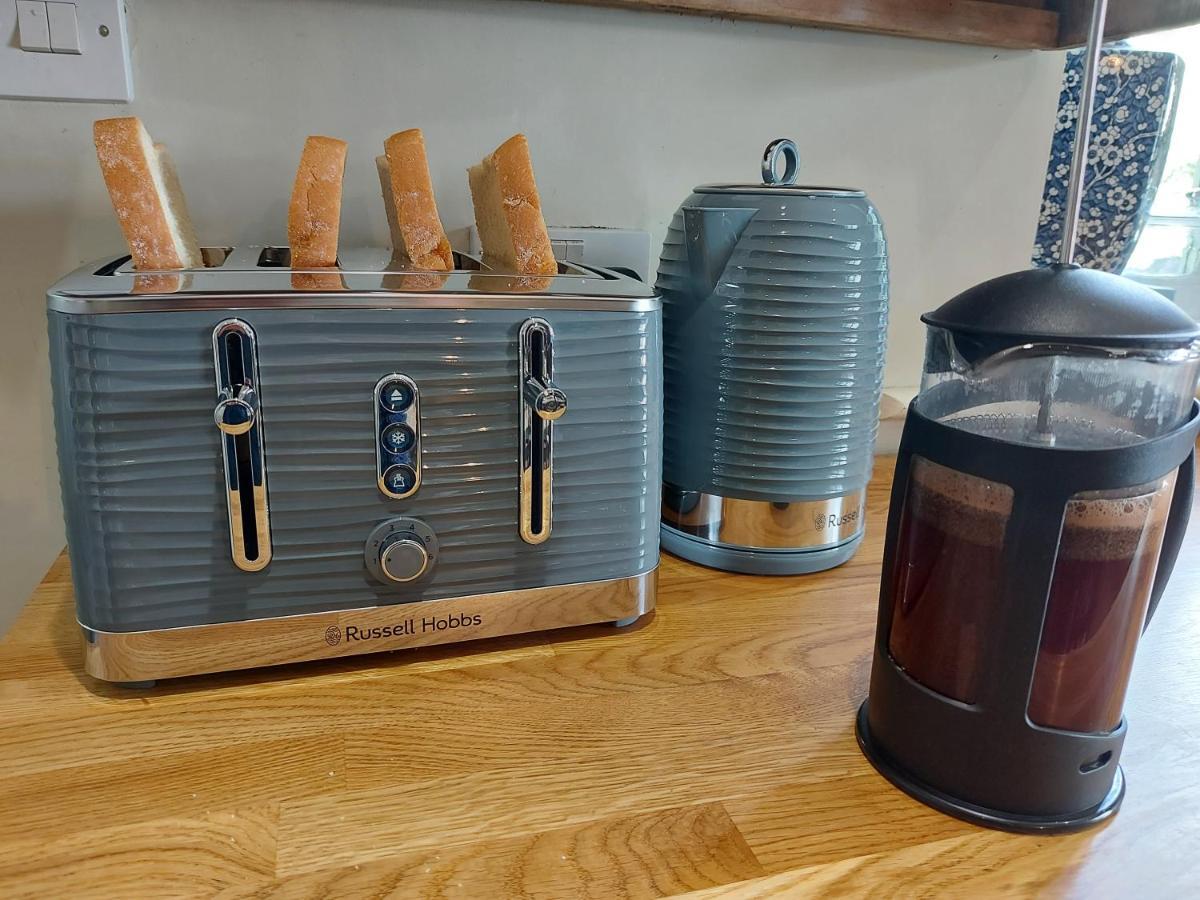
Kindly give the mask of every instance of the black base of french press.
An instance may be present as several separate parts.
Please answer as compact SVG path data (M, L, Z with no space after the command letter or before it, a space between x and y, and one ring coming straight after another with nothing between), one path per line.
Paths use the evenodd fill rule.
M1123 770L1118 766L1111 788L1102 801L1094 807L1069 815L1036 816L1024 815L987 808L949 795L912 776L896 765L872 742L867 715L867 701L859 707L856 723L856 738L863 754L878 772L896 787L920 802L937 810L970 823L1010 832L1036 834L1064 833L1082 830L1100 823L1114 815L1120 806L1125 794L1125 781Z

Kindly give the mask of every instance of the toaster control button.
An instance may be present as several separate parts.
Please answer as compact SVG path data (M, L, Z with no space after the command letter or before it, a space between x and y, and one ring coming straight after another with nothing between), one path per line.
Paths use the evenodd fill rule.
M380 403L388 412L397 413L404 412L413 403L414 395L412 389L406 382L399 380L393 380L383 385L379 392Z
M424 574L429 564L429 555L423 542L414 533L406 536L396 536L385 543L380 553L380 569L387 578L395 582L404 583L416 580Z
M405 590L416 589L433 575L438 563L439 543L433 529L421 519L402 517L379 522L370 532L364 545L364 562L367 573L377 581L395 588L402 585Z
M417 477L415 470L409 466L401 464L388 467L383 476L383 483L387 491L392 495L401 496L409 494L416 487Z
M393 372L382 377L375 383L372 402L374 423L376 483L381 494L390 500L403 500L414 494L420 487L422 474L421 403L420 391L415 381L407 375Z
M385 427L381 437L381 441L384 449L393 454L402 454L411 449L415 443L415 435L412 429L407 424L396 422Z

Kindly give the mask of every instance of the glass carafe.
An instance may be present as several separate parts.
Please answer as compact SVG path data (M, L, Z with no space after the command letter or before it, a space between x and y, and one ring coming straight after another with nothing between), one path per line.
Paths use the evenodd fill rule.
M1009 443L1067 450L1101 450L1136 445L1175 430L1188 420L1200 366L1200 344L1167 348L1028 342L1010 344L972 334L930 327L921 391L913 406L928 418L964 431ZM1145 620L1176 476L1174 471L1152 482L1118 489L1081 492L1046 515L1061 516L1062 525L1027 713L1034 725L1080 732L1108 732L1118 726L1136 644ZM1003 553L1013 502L1013 488L913 456L891 574L892 613L888 649L896 664L915 680L943 695L968 704L975 703L986 668L985 651L996 642L1006 561Z

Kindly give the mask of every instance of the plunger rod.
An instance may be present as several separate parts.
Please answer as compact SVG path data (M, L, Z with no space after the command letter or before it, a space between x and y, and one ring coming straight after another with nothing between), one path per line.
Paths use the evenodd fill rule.
M1084 178L1087 167L1087 152L1090 141L1090 128L1096 88L1096 79L1103 40L1107 5L1107 0L1094 0L1085 59L1085 65L1080 95L1079 111L1073 149L1073 155L1067 187L1066 210L1059 256L1060 265L1072 265L1078 233L1078 222L1084 191Z

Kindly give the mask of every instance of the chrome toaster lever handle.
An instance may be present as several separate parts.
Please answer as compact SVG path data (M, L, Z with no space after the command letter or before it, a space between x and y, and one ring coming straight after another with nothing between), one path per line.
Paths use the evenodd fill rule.
M238 569L248 572L259 572L271 562L272 550L264 448L263 421L256 386L259 382L256 334L248 323L238 319L228 319L215 326L212 337L217 402L214 412L214 421L219 431L229 526L231 560Z
M567 398L565 392L552 381L533 375L526 378L523 386L523 390L525 402L536 416L545 421L554 421L560 418L567 410Z
M258 397L252 386L248 384L242 384L235 393L228 388L221 391L220 399L214 411L214 421L220 431L225 435L236 436L248 433L256 422L259 408Z
M553 423L566 412L567 404L566 394L553 382L553 331L548 321L536 317L526 320L521 326L518 337L520 442L519 457L518 531L522 541L537 546L550 538L553 522Z

